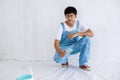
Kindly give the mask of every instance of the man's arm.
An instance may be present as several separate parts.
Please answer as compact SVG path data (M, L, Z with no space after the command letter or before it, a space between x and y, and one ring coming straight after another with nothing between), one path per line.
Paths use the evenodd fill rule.
M67 35L69 36L67 37L71 39L75 36L86 36L93 37L94 35L91 29L89 29L85 32L79 32Z
M62 58L63 56L64 58L65 53L66 52L62 50L59 44L61 42L59 40L55 39L54 46L56 50Z
M93 37L94 35L91 29L89 29L85 32L79 32L75 34L78 36L86 36Z

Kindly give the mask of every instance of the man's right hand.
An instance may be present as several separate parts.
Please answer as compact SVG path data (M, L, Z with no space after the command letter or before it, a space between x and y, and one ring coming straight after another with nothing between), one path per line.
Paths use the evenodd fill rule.
M64 58L62 57L64 57L66 52L64 51L60 53L59 52L60 57Z
M55 39L54 46L57 52L59 53L60 57L64 58L62 57L64 57L66 52L62 50L59 44L61 42L59 40Z

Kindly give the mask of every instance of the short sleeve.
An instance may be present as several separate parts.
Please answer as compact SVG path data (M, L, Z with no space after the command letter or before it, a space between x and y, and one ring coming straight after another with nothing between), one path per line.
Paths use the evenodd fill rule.
M55 39L60 40L61 40L63 29L61 25L58 27L57 33Z
M80 23L79 30L79 32L84 32L88 30L90 28L88 26L82 23Z

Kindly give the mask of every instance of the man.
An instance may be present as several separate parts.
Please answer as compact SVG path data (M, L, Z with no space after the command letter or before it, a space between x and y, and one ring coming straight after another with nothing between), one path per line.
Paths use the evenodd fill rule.
M84 69L82 70L90 71L90 68L87 63L89 59L90 53L90 37L93 37L94 34L93 33L90 28L89 28L77 20L76 21L77 16L77 12L76 8L75 8L71 6L67 7L64 11L64 13L66 20L67 21L62 22L60 25L57 35L55 39L54 46L56 50L56 52L54 56L54 60L58 63L62 63L62 67L64 67L68 66L68 58L69 56L80 52L79 59L79 68Z

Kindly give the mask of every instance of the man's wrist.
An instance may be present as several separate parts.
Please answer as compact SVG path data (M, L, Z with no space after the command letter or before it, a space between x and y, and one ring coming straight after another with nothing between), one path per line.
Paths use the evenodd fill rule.
M73 38L79 35L77 34L79 33L75 33L73 36Z
M76 34L79 36L82 36L82 33L80 32Z

